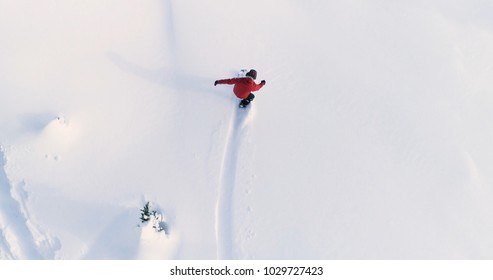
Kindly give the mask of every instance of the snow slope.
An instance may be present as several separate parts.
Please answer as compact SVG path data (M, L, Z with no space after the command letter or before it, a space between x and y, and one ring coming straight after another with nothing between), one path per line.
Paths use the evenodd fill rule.
M489 1L287 1L197 1L151 0L140 3L133 1L0 1L0 259L480 259L493 257L493 227L491 221L493 190L493 127L491 123L493 58L493 6ZM215 79L232 77L242 68L255 68L267 83L248 110L240 110L229 86L212 86ZM156 232L151 225L139 222L140 210L148 200L165 218L168 233Z

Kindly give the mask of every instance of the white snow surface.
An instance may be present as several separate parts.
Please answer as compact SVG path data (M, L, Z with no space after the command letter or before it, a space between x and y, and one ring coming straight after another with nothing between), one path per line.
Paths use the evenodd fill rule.
M493 1L414 1L218 0L155 0L19 1L0 0L0 259L493 259ZM249 109L240 109L229 85L212 85L216 79L235 77L240 69L257 69L258 81L267 80ZM165 217L168 233L158 232L139 220L140 210L148 200Z

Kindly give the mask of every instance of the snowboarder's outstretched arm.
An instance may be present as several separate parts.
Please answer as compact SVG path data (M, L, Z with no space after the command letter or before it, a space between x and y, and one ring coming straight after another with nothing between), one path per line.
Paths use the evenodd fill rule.
M265 80L262 80L260 84L258 84L254 83L252 90L253 91L257 91L262 88L265 84L266 83Z
M241 81L244 81L243 78L233 78L229 79L226 79L216 80L214 84L215 86L218 84L228 84L230 85L235 84ZM265 80L262 80L260 84L256 84L255 82L250 82L250 84L254 84L250 87L252 87L251 91L257 91L262 88L265 84L266 83Z
M229 79L226 79L216 80L214 84L216 86L218 84L229 84L231 85L236 83L237 78L233 78Z

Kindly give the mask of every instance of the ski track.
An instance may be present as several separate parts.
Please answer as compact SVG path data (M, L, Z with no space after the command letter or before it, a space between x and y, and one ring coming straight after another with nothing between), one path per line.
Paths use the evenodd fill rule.
M28 226L28 222L22 212L20 204L12 195L12 185L7 176L5 169L6 161L4 153L2 149L0 149L0 206L0 250L1 248L0 256L12 259L42 259L42 255L38 252L35 240Z
M236 182L238 161L239 161L238 155L242 142L241 137L246 129L245 125L251 106L247 110L236 107L229 125L229 130L221 166L220 178L221 178L216 209L216 228L217 250L217 255L218 259L227 260L233 258L233 199Z

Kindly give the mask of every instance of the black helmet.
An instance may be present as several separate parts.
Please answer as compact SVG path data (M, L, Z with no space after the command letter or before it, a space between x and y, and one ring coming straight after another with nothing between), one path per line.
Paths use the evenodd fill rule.
M256 70L252 69L247 73L246 72L246 76L253 78L255 80L257 76L257 74Z

